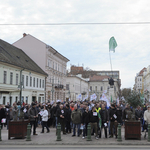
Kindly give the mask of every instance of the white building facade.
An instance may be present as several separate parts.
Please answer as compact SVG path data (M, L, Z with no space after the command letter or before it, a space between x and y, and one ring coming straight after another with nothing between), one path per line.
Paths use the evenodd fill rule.
M150 96L150 64L147 68L147 70L143 73L144 85L144 96L149 102Z
M15 102L19 101L31 104L32 101L45 102L45 83L47 75L36 63L32 60L21 50L2 40L0 40L0 104L2 104L6 105L8 101L11 105Z
M77 76L73 75L72 76L68 76L66 80L66 96L67 100L78 101L78 100L82 100L88 96L89 96L88 93L89 95L88 91L89 93L88 86L88 79L85 79L80 76L81 75ZM81 98L79 98L79 96L81 93Z
M50 46L41 41L34 37L28 34L24 34L23 38L22 38L14 43L13 45L17 47L22 49L25 52L42 68L48 75L46 82L46 101L50 101L65 100L66 80L66 70L68 59L62 55L60 53Z
M22 92L21 101L26 103L31 104L32 101L45 102L45 76L39 74L31 71L29 70L23 70L21 74L21 68L17 67L18 66L13 66L6 64L0 64L0 74L2 75L0 79L0 104L2 104L6 105L8 101L11 105L15 102L16 102L20 101L20 73L22 76Z

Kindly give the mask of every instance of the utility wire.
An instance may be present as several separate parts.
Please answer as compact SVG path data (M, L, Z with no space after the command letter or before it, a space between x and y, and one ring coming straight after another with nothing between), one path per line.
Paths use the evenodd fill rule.
M98 23L0 23L0 27L1 26L5 25L4 26L8 25L12 26L16 25L17 26L39 26L43 25L48 26L52 26L59 25L57 26L64 25L143 25L150 24L150 22L102 22Z

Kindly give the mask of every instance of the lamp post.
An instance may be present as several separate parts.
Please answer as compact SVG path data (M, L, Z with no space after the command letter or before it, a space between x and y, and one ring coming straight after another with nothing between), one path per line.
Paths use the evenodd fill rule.
M22 90L23 86L22 79L22 71L25 69L21 69L20 72L20 107L22 103L21 101L22 97Z

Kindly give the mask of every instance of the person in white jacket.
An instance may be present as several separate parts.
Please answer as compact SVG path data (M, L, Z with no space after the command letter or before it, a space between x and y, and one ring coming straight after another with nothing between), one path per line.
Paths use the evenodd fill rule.
M144 113L144 119L148 125L149 123L150 125L150 104L149 106L148 104L147 109Z
M44 106L44 110L41 115L42 117L42 132L40 133L44 133L44 127L46 127L47 131L48 134L50 131L47 125L48 117L48 113L47 108L48 107Z

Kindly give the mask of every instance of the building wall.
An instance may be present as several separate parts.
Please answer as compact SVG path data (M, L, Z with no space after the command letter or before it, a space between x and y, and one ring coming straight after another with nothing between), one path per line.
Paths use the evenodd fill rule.
M13 45L23 50L37 65L44 70L45 70L45 66L46 54L46 44L42 42L30 35L26 35L26 36L17 41L18 42L13 43Z
M21 68L4 64L0 64L0 72L1 76L0 81L0 104L6 104L8 101L9 103L11 98L11 104L12 104L16 101L20 101L20 76ZM27 102L31 104L34 96L36 98L33 100L37 101L41 99L41 103L43 101L45 101L45 76L37 73L25 70L22 71L22 76L24 76L24 85L22 91L22 101ZM6 83L4 83L4 71L8 72L7 73L7 76ZM10 73L12 73L13 77L12 84L10 84ZM18 83L16 83L16 74L18 74ZM31 83L32 84L30 87L30 77L32 78ZM35 88L34 85L34 77L35 79ZM26 78L28 75L28 80L26 80ZM38 84L37 83L37 78L38 80ZM41 82L41 87L40 84L40 80ZM4 101L5 98L5 103ZM37 84L38 86L37 88Z
M78 94L82 94L82 99L87 96L89 91L88 90L88 82L80 78L75 76L70 76L72 77L67 77L66 80L66 84L70 85L69 86L69 91L67 88L66 91L66 98L69 98L74 101L78 100L78 98L76 98L80 95Z
M28 35L13 44L15 46L20 48L27 53L30 57L32 59L48 74L48 76L46 80L46 101L50 100L51 101L64 100L65 98L65 94L66 76L66 70L68 59L65 58L59 53L50 46L37 39L30 35ZM57 89L56 90L55 85L59 84L63 85L63 88L59 89ZM38 54L38 56L36 55L34 54Z

